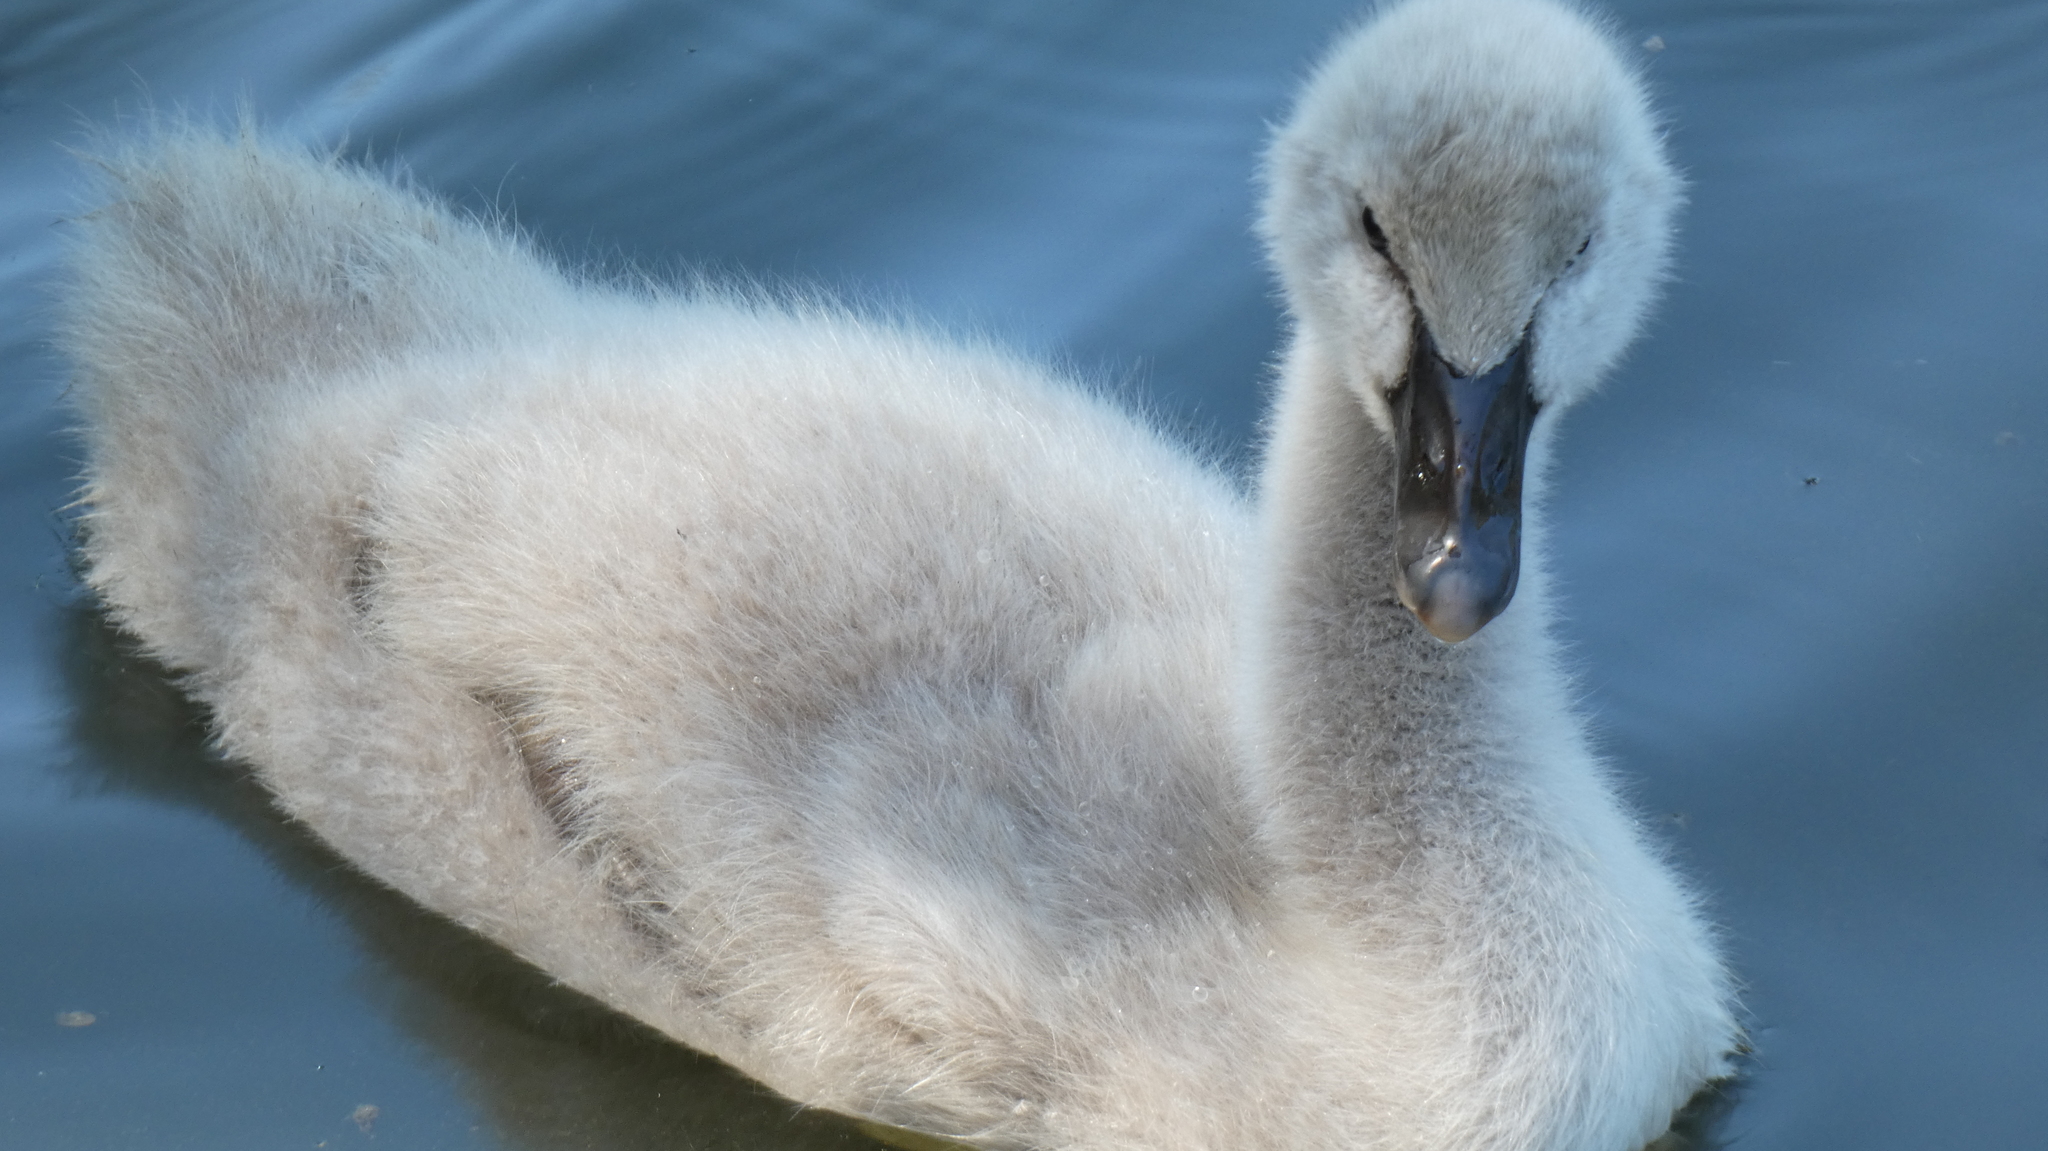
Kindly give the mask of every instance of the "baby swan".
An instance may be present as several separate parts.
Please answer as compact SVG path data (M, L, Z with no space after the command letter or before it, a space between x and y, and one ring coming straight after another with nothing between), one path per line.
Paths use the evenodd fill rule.
M1545 0L1419 0L1384 11L1330 54L1271 149L1264 228L1294 316L1256 517L1218 476L1114 406L1019 358L819 306L709 289L654 296L571 282L518 240L364 172L256 140L176 127L107 158L113 202L82 222L66 325L89 446L84 552L93 588L215 714L223 746L257 766L285 808L371 875L509 947L557 977L806 1103L1002 1148L1629 1151L1658 1135L1734 1044L1726 976L1691 902L1613 799L1556 667L1533 506L1557 413L1591 389L1633 335L1660 272L1677 191L1636 82L1597 29Z

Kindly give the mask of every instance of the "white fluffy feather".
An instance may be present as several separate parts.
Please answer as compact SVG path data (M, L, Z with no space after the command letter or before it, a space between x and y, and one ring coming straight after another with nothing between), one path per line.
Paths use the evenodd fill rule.
M1660 270L1676 191L1634 80L1584 19L1538 0L1418 0L1381 15L1333 51L1273 148L1266 227L1295 317L1258 514L1180 447L1038 364L835 309L707 288L653 295L572 282L511 237L373 175L255 139L173 128L105 159L115 193L76 248L68 327L89 447L85 552L94 589L215 713L223 745L256 765L287 809L372 875L513 949L558 977L805 1102L1005 1147L1627 1151L1658 1134L1734 1043L1725 975L1693 906L1615 802L1574 715L1547 631L1545 578L1532 554L1517 606L1468 644L1441 645L1393 601L1385 401L1417 306L1470 367L1534 324L1545 428L1607 370L1634 331ZM1412 277L1405 285L1357 234L1369 201Z

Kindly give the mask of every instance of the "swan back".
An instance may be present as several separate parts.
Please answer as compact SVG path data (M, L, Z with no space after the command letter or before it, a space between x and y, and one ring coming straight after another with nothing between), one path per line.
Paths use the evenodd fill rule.
M92 585L128 620L147 618L155 650L176 667L205 667L225 659L219 624L195 615L185 558L230 543L198 535L237 438L264 411L298 412L354 368L407 354L487 346L576 314L571 288L503 231L455 214L377 174L337 163L279 163L245 122L236 136L165 118L138 140L106 141L96 157L109 202L85 216L71 251L62 323L89 460L85 546Z

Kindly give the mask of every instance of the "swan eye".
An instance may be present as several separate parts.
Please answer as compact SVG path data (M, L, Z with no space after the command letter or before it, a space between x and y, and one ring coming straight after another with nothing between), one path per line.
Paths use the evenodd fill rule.
M1381 256L1390 258L1388 239L1379 225L1371 208L1367 206L1362 213L1362 224L1369 246Z
M1589 235L1581 244L1565 265L1565 270L1570 270L1578 261L1589 249L1592 237Z

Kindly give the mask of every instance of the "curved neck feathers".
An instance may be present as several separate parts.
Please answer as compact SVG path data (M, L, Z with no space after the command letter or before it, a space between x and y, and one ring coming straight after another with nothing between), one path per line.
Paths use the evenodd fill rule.
M1298 333L1285 362L1261 483L1262 545L1258 603L1248 637L1251 736L1273 844L1304 874L1327 874L1345 888L1412 862L1415 853L1489 822L1475 808L1501 812L1527 790L1516 766L1554 736L1577 739L1562 692L1540 672L1547 659L1539 557L1528 554L1520 600L1478 635L1457 646L1434 639L1399 602L1394 592L1395 453L1355 395L1326 363L1311 333ZM1557 709L1545 723L1544 705Z

